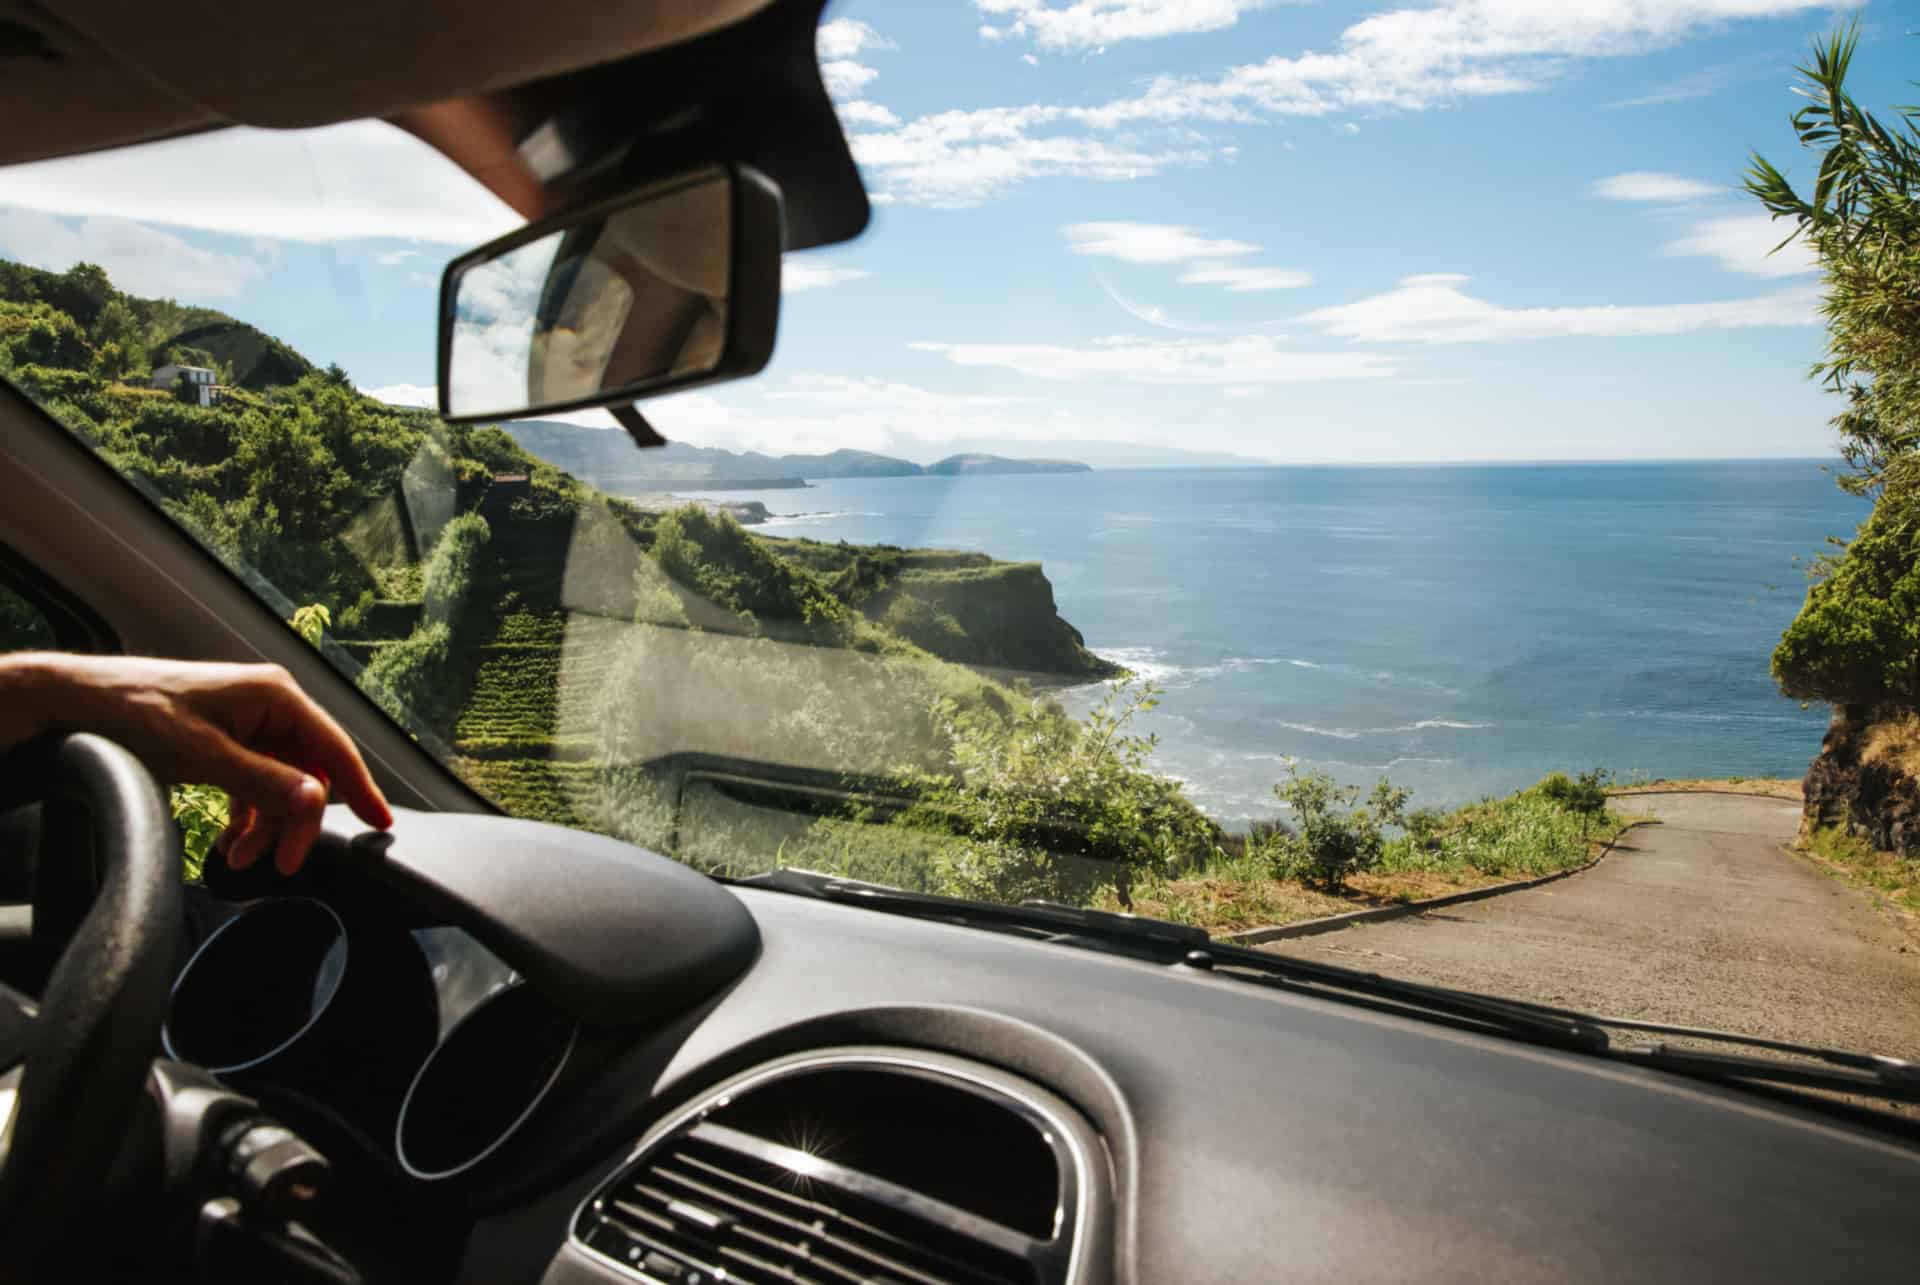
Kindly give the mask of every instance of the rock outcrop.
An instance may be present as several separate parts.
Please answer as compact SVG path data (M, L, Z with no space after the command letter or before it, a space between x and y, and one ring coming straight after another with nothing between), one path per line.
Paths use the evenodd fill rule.
M1804 782L1803 826L1807 828L1842 827L1880 850L1920 858L1920 775L1915 772L1916 733L1920 733L1920 715L1911 710L1839 705L1818 756L1812 762Z

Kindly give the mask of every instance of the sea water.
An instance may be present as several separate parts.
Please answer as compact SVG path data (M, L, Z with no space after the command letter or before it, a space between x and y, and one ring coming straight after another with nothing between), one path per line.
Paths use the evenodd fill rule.
M933 477L820 481L806 491L739 494L791 515L758 529L772 535L964 549L1044 564L1062 615L1082 631L1090 647L1157 683L1164 698L1137 726L1158 735L1157 766L1186 782L1191 798L1224 821L1277 814L1271 788L1289 758L1359 784L1384 775L1414 789L1416 805L1449 805L1525 786L1549 771L1605 767L1619 776L1799 776L1817 750L1828 712L1783 698L1767 671L1770 653L1807 592L1806 562L1858 526L1867 505L1841 492L1820 460L1624 464L1102 471L1065 475ZM1083 710L1100 692L1084 688L1066 692L1068 705Z

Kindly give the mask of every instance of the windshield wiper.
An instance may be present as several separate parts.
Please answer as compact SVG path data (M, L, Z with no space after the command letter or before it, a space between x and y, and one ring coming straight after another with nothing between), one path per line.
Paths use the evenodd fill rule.
M1614 1029L1674 1036L1683 1039L1765 1049L1806 1060L1795 1061L1730 1054L1680 1047L1667 1043L1615 1045L1610 1055L1619 1060L1675 1072L1729 1080L1774 1083L1848 1093L1864 1094L1904 1103L1920 1103L1920 1065L1888 1056L1800 1044L1735 1033L1628 1019L1598 1018L1594 1021Z
M1726 1031L1591 1014L1563 1008L1407 982L1231 945L1214 945L1209 951L1226 967L1246 968L1324 987L1392 998L1404 1003L1479 1018L1501 1010L1560 1034L1553 1043L1620 1061L1696 1077L1730 1082L1767 1083L1873 1096L1894 1102L1920 1103L1920 1065L1883 1055L1813 1046ZM1801 1061L1757 1057L1686 1048L1668 1043L1625 1043L1608 1032L1638 1032L1773 1051Z
M1694 1077L1732 1083L1775 1084L1920 1104L1920 1065L1881 1055L1819 1047L1730 1032L1607 1016L1420 983L1215 941L1203 929L1148 917L1093 910L1042 901L1007 904L907 891L882 884L795 868L781 868L729 882L781 891L911 917L1017 934L1036 940L1091 948L1155 962L1255 976L1259 982L1295 992L1362 1000L1387 1011L1443 1017L1524 1040ZM1767 1058L1706 1051L1665 1043L1624 1043L1608 1031L1641 1033L1772 1051L1787 1057Z
M1574 1015L1480 995L1394 979L1337 966L1306 962L1215 942L1204 929L1143 916L1093 910L1042 901L1007 904L907 891L880 884L795 868L780 868L729 882L789 892L895 914L1017 934L1044 941L1090 948L1155 962L1211 969L1220 964L1261 972L1264 981L1288 989L1323 993L1330 990L1387 1001L1397 1007L1464 1020L1524 1040L1583 1051L1605 1050L1606 1036Z
M1206 930L1161 920L1036 901L1008 904L908 891L881 884L797 868L782 868L728 881L736 885L773 889L913 917L1010 932L1044 941L1114 950L1155 962L1177 962L1190 952L1210 946L1211 939Z

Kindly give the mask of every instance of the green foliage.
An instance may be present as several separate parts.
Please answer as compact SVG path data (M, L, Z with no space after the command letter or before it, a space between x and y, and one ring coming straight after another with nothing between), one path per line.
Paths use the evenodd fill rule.
M1610 810L1605 785L1611 774L1595 769L1573 778L1553 772L1533 787L1502 798L1484 800L1449 813L1418 812L1405 815L1402 835L1386 842L1378 868L1383 872L1415 872L1519 877L1541 875L1583 864L1592 857L1590 839L1611 839L1625 823Z
M1920 859L1880 851L1864 839L1838 827L1820 827L1805 838L1802 848L1835 874L1908 912L1920 912Z
M44 303L26 305L0 302L0 349L6 352L15 366L36 365L75 371L91 369L94 359L93 350L84 330L72 317Z
M463 607L473 582L476 566L490 538L490 529L486 521L474 512L454 518L442 531L426 564L424 576L423 611L426 622L450 623Z
M846 610L810 572L777 556L726 513L711 513L697 505L688 505L661 516L653 526L653 556L663 572L704 601L731 613L751 632L764 630L777 634L824 631L845 620Z
M1276 878L1297 878L1333 890L1342 889L1348 876L1373 869L1380 862L1385 846L1384 827L1402 824L1411 792L1381 777L1361 808L1359 786L1340 786L1329 773L1315 771L1301 772L1292 759L1286 763L1287 779L1273 786L1275 795L1290 811L1293 828L1269 834L1260 849Z
M384 645L361 673L358 685L393 718L405 726L432 719L440 707L439 699L451 649L451 632L444 622L424 625L403 642Z
M223 791L207 785L175 785L170 790L173 815L182 835L185 877L190 882L200 882L207 861L212 855L214 842L225 829L229 819L229 798Z
M1784 633L1772 659L1772 670L1784 693L1797 698L1872 705L1890 701L1910 707L1920 703L1920 561L1917 557L1909 494L1904 490L1883 495L1856 538L1824 578L1811 586L1802 609Z
M318 648L332 622L330 610L324 604L314 603L301 606L295 610L288 622L297 634L310 645Z
M1564 772L1555 772L1542 779L1533 789L1543 798L1573 813L1594 817L1605 811L1608 803L1607 785L1611 775L1606 769L1593 769L1579 774L1577 778L1569 778Z
M1129 888L1136 869L1169 869L1207 859L1217 846L1219 830L1186 800L1177 781L1153 773L1149 762L1156 738L1129 730L1134 717L1157 706L1159 692L1149 683L1127 679L1116 681L1085 719L1077 722L1039 700L991 698L968 706L943 697L933 704L933 724L948 745L947 764L933 771L907 769L898 774L916 801L893 820L901 827L968 839L937 857L941 882L955 895L1002 900L1042 899L1085 902L1100 883L1114 884L1122 905L1129 904Z
M1824 273L1827 353L1813 372L1846 400L1835 421L1849 467L1840 484L1852 493L1877 495L1875 511L1853 541L1815 566L1818 580L1772 658L1773 673L1786 695L1864 705L1890 699L1912 704L1920 695L1920 632L1915 623L1920 597L1915 518L1920 516L1920 216L1920 110L1902 107L1891 124L1861 107L1845 89L1858 44L1858 28L1851 25L1816 45L1796 91L1809 101L1791 119L1800 145L1820 158L1811 190L1802 195L1776 166L1756 154L1747 173L1746 190L1789 227L1786 240L1802 239L1815 251Z

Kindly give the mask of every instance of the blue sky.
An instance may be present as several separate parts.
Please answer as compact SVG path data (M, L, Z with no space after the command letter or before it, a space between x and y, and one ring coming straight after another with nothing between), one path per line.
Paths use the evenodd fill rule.
M655 402L648 412L668 435L707 444L801 451L852 446L930 459L959 448L1100 455L1086 441L1138 443L1297 461L1821 455L1832 449L1829 400L1804 378L1821 345L1815 276L1801 255L1764 256L1777 236L1734 187L1750 148L1804 179L1813 169L1789 134L1791 68L1816 35L1853 16L1865 24L1855 92L1879 108L1905 100L1912 48L1899 7L1764 0L1441 0L1437 3L1261 3L1256 0L957 0L906 5L850 0L831 9L821 54L877 208L872 229L855 244L790 256L779 353L759 380ZM129 289L225 308L395 399L423 397L431 386L435 279L447 257L514 224L500 203L398 131L367 123L298 135L245 131L0 172L0 254L57 268L90 257Z

